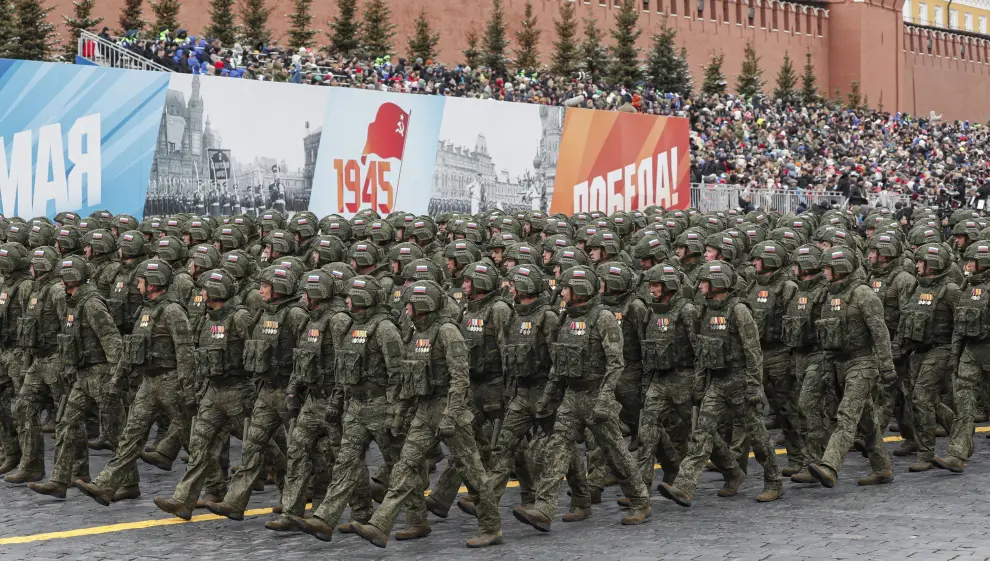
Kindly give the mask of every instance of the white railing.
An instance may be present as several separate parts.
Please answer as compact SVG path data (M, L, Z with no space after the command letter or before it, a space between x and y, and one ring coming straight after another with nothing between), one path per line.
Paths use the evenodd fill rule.
M173 72L169 68L148 59L114 42L105 40L97 35L87 31L82 31L77 46L77 54L81 57L91 61L100 66L134 70L144 70L168 72Z
M691 184L691 206L703 212L741 208L741 197L745 197L755 208L768 211L772 210L782 213L796 213L817 204L825 203L826 205L844 207L848 205L848 198L836 191L818 191L794 189L752 189L736 185ZM883 206L893 210L896 203L910 204L910 196L888 191L877 193L868 193L867 198L869 206Z

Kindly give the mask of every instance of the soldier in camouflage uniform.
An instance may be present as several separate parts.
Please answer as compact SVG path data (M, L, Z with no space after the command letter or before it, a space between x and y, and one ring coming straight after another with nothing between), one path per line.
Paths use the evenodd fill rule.
M257 261L246 252L242 250L234 250L221 255L221 267L232 275L237 282L238 294L242 304L246 306L254 316L260 310L264 303L257 289L258 285L254 279L257 271Z
M704 297L695 346L695 365L694 394L700 401L697 426L692 435L688 453L681 464L679 473L673 484L661 483L659 489L661 495L685 507L689 507L703 468L712 453L720 451L720 447L713 447L719 420L727 415L741 420L741 426L749 436L757 459L764 471L764 489L755 499L760 502L776 501L783 493L780 473L775 462L775 452L760 414L763 360L757 325L748 306L731 292L738 279L728 263L716 260L705 264L698 270L699 289ZM720 496L731 496L736 494L745 474L731 459L717 458L716 465L732 465Z
M913 351L909 392L914 420L914 436L918 454L916 463L908 467L911 472L927 471L933 467L936 425L949 429L954 415L951 409L940 401L943 386L951 380L957 364L952 353L953 320L955 307L960 295L959 286L948 277L948 269L952 259L951 253L941 244L930 243L920 246L915 253L918 285L913 292L902 304L898 329L896 337L902 349Z
M698 228L689 228L677 236L673 244L674 253L678 259L678 263L687 278L687 285L693 287L697 285L697 275L704 262L703 256L705 249L704 245L705 235L705 231Z
M890 351L889 333L883 318L883 305L879 297L864 283L857 251L844 246L837 246L823 253L822 267L829 283L827 299L815 321L820 346L826 353L826 361L834 363L842 397L837 412L837 422L820 462L814 462L809 465L810 474L827 488L834 487L838 473L856 434L857 426L861 426L872 474L857 481L861 485L885 484L893 480L890 455L883 446L883 428L878 422L873 396L879 380L889 385L896 377Z
M374 441L381 452L386 465L394 465L401 451L398 435L405 413L398 408L402 374L402 342L397 328L389 317L388 307L381 305L381 288L373 277L359 276L349 281L345 289L353 323L340 338L336 353L336 384L338 391L343 390L346 399L339 452L334 463L332 481L327 491L327 498L307 520L295 515L292 519L297 528L324 541L330 541L335 524L358 489L367 483L367 469L364 458L366 448ZM396 535L396 539L413 539L429 535L430 529L423 515L419 521ZM363 523L370 519L370 508L366 518L353 504L351 517Z
M103 229L96 229L88 232L83 236L82 241L83 252L94 272L89 283L94 284L99 294L105 298L109 296L115 278L120 265L116 258L117 240L109 230Z
M221 266L221 255L215 247L209 244L203 243L193 246L190 250L187 271L194 281L198 281L205 272ZM191 332L197 333L206 313L205 299L201 293L193 291L191 298L184 304L188 313Z
M258 259L258 263L260 267L265 267L269 265L278 263L279 259L281 258L295 255L297 248L295 237L290 232L283 230L274 230L267 235L263 240L264 247Z
M106 387L112 376L112 368L119 362L122 351L122 341L104 300L90 280L90 268L85 259L77 256L71 256L61 261L59 271L65 290L65 315L61 322L61 331L57 339L63 370L68 371L72 384L56 429L56 445L53 474L47 483L28 483L29 488L38 493L65 499L66 488L73 481L72 477L87 479L89 474L84 422L88 412L97 409L100 415L101 433L115 450L124 419L124 408L121 396L106 393Z
M987 305L990 301L990 242L980 240L966 248L963 258L963 269L967 277L967 285L955 303L951 364L958 364L958 370L953 381L953 390L955 413L946 456L933 458L932 463L936 467L961 474L965 468L965 463L973 453L973 419L977 413L978 394L988 379L988 368L990 324L990 316Z
M402 384L398 400L414 399L414 418L409 427L400 456L393 470L388 493L368 524L353 522L352 527L364 539L379 547L385 547L399 509L413 494L422 495L427 478L425 461L429 452L442 440L446 443L452 454L452 460L469 486L478 492L476 506L480 533L466 542L469 547L483 547L500 543L502 539L500 519L478 450L472 425L473 420L469 405L469 375L467 347L459 329L443 313L444 292L436 282L418 281L407 287L404 295L408 314L414 323L415 331L406 346L403 362Z
M110 292L107 298L108 308L119 330L123 333L131 333L137 318L137 313L144 300L132 278L137 266L147 254L147 244L143 236L136 230L122 232L118 240L118 256L120 265L112 282Z
M309 319L309 314L299 303L296 294L298 276L291 270L276 265L262 270L260 292L265 303L262 313L255 324L251 338L245 342L244 357L244 368L255 375L262 385L256 398L244 440L241 468L233 475L227 494L222 502L207 502L205 506L213 513L235 520L243 520L243 513L250 498L255 480L261 475L265 463L265 452L280 425L288 429L289 418L286 406L286 391L293 369L293 352ZM276 482L281 489L286 468L285 459L272 450L278 457L276 464Z
M482 254L474 243L466 240L460 240L451 243L444 248L445 263L444 268L447 274L447 282L445 286L447 294L453 298L459 306L464 307L467 295L463 289L463 272L468 265L482 260Z
M537 416L547 416L557 403L557 416L552 435L545 449L544 466L537 488L535 505L517 505L512 511L516 519L546 533L557 510L558 487L561 478L570 468L573 448L584 433L588 432L603 451L607 463L616 476L624 494L630 501L630 513L620 521L625 525L642 524L650 515L649 492L641 477L635 461L623 442L618 420L619 406L615 399L615 387L624 369L622 330L614 314L600 303L600 281L592 268L577 266L567 270L560 279L561 295L567 305L556 340L552 347L553 372L538 405Z
M173 276L170 266L157 260L147 260L135 269L134 279L145 300L132 333L124 336L122 356L106 391L120 395L125 390L128 375L139 376L142 380L130 408L120 443L113 456L92 484L78 479L75 484L85 494L104 506L117 501L140 497L136 462L157 417L165 413L171 421L170 426L188 448L189 423L196 406L196 387L193 337L185 309L167 290Z
M379 246L372 243L358 243L351 248L350 257L350 264L359 275L371 276L377 280L383 292L379 300L383 302L392 295L394 285L388 267L384 250Z
M8 242L0 246L0 274L3 280L0 286L0 348L0 444L3 448L4 460L0 468L0 476L17 468L21 459L21 450L13 410L17 396L21 388L24 372L30 365L30 354L27 349L17 347L19 319L26 316L34 284L29 269L31 263L25 246L15 242Z
M503 415L503 395L506 387L502 369L502 357L500 347L512 310L500 297L499 275L493 264L476 262L464 267L462 275L466 301L460 321L461 332L467 346L469 355L470 399L468 406L473 419L476 442L483 462L487 466L491 451L491 443L487 425L500 421ZM461 484L462 477L455 466L449 464L438 480L434 490L426 500L427 510L445 519ZM459 509L474 515L477 489L472 489L470 498L462 497L457 502ZM452 245L464 243L456 240Z
M51 403L60 404L68 390L64 382L58 353L57 338L60 328L60 318L64 315L65 295L56 272L58 264L58 253L50 247L39 247L32 252L30 271L34 281L27 307L22 317L17 320L17 345L28 355L25 359L30 366L25 371L13 412L16 420L21 456L17 471L8 473L4 480L10 483L24 483L43 480L45 474L44 445L39 414Z
M444 249L438 240L436 224L429 217L418 217L405 229L406 241L414 242L418 244L427 258L434 262L440 269L443 273L445 277L449 276L447 272L447 260L445 256Z
M169 288L178 302L188 302L196 290L196 283L187 270L188 248L177 238L170 236L165 236L156 241L152 247L155 257L169 264L173 272L173 277Z
M917 451L914 435L910 388L909 352L902 351L900 339L896 336L900 318L900 309L914 292L918 283L915 277L903 265L901 243L895 235L880 232L873 236L869 242L867 267L869 271L868 284L881 299L884 307L884 317L891 340L891 351L898 379L892 387L882 387L877 407L881 425L885 425L893 412L896 402L901 404L897 409L899 433L905 438L894 454L900 456L912 454Z
M207 478L219 470L219 457L227 427L234 427L238 434L250 413L255 391L250 372L245 369L243 359L245 343L250 338L254 322L250 313L237 296L237 284L232 275L224 270L214 270L204 274L200 282L209 310L198 335L196 359L199 380L204 386L191 430L189 443L190 459L187 471L177 485L172 498L156 497L154 501L158 509L189 521L200 492Z

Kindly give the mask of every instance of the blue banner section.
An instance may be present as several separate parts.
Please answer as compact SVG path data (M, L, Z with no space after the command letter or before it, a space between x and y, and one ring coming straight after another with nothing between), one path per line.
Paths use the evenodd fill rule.
M76 55L75 60L75 64L85 66L98 66L96 63L89 60L78 55Z
M106 209L115 214L126 213L140 217L143 212L156 140L169 81L169 74L114 69L90 66L29 62L0 59L0 212L8 216L18 215L27 218L40 215L53 216L60 211L74 211L85 216L95 209Z

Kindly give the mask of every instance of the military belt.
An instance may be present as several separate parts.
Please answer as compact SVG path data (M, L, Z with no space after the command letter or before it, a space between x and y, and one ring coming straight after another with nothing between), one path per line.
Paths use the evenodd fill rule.
M498 379L502 377L502 371L480 372L476 372L472 370L469 374L469 381L473 384L477 384L486 383Z
M863 348L847 351L832 351L832 355L835 360L842 361L846 361L858 358L873 356L873 351L869 348Z
M386 395L386 389L373 382L366 381L360 384L349 385L347 392L348 398L360 401L366 401Z
M273 390L282 390L287 388L289 382L289 378L285 377L267 377L262 379L261 386L266 389Z
M548 376L536 376L532 377L516 378L516 387L524 389L529 389L546 385L548 382Z
M601 379L568 379L566 383L567 385L567 389L578 392L582 392L598 390L601 384Z

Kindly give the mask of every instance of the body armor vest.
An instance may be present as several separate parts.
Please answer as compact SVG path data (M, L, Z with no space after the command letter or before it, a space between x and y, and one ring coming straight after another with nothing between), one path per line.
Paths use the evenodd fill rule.
M820 312L822 299L826 291L826 285L820 282L813 285L807 290L798 290L784 311L781 320L781 333L783 344L795 349L806 349L818 344L814 320Z
M651 374L663 374L682 366L689 366L693 363L688 328L681 320L681 314L685 305L689 302L688 298L676 295L670 303L652 303L647 305L651 312L642 342L642 351L644 372Z
M953 310L952 305L945 297L948 282L949 278L944 278L929 286L918 285L901 312L898 331L903 339L913 342L921 346L944 345L950 344L953 330Z
M115 278L119 267L117 262L113 261L111 255L104 255L91 260L90 263L93 268L94 272L90 279L90 284L95 285L97 290L104 298L108 297L111 291L114 278Z
M498 337L491 320L492 310L499 300L497 292L486 295L482 300L468 302L464 308L460 323L460 329L465 341L469 355L470 377L473 382L487 381L501 375L502 371L502 356L498 344Z
M0 340L6 348L12 347L17 339L18 318L22 317L25 311L21 307L20 300L17 296L23 291L32 291L32 281L18 274L17 279L7 279L0 291Z
M735 307L741 302L738 298L732 297L724 301L704 300L704 310L698 330L697 348L695 350L696 366L712 370L721 370L736 366L741 366L745 358L739 333L732 321Z
M43 285L31 295L27 310L17 321L17 344L21 347L33 349L37 357L42 358L49 356L57 351L57 337L60 332L61 323L55 303L51 298L52 290L62 290L60 286L55 286L59 281L55 278L50 278L43 281Z
M416 398L445 395L451 384L445 355L436 343L437 335L441 327L446 324L457 325L447 318L440 315L425 331L414 331L405 348L402 377L399 399Z
M899 326L900 316L900 301L899 296L894 290L892 285L894 280L904 269L898 265L893 265L888 272L876 275L872 275L869 279L868 284L881 299L884 309L884 319L888 329L891 334L896 333Z
M552 364L549 347L545 340L543 328L547 313L552 311L551 306L537 300L534 306L517 305L509 321L505 335L504 362L506 376L511 379L548 378Z
M630 312L634 302L642 300L633 292L624 298L624 302L612 305L605 303L605 308L613 312L621 329L623 337L623 355L626 369L641 367L643 359L640 338L639 326L633 321L633 316Z
M177 365L175 345L168 327L162 318L166 307L175 303L162 297L163 301L145 305L140 311L132 333L123 337L123 351L125 359L133 366L140 367L142 371L153 373L161 371L175 369Z
M133 330L138 311L142 305L144 300L134 281L133 274L135 270L133 266L122 264L113 280L107 299L108 308L115 324L122 333L129 333Z
M348 386L371 382L385 389L388 385L388 374L384 358L386 352L373 339L378 326L384 321L389 321L386 313L376 313L360 324L356 320L344 335L336 351L336 381L338 385Z
M235 330L233 321L236 315L242 310L246 311L246 307L239 305L226 310L220 310L219 317L214 318L208 313L204 320L199 332L198 345L196 350L197 364L200 375L205 378L248 377L249 373L244 369L243 360L245 342Z
M85 368L92 365L108 362L99 338L85 313L85 304L91 299L98 299L102 304L105 300L98 293L95 287L87 284L82 286L76 294L75 305L68 304L65 319L62 323L61 332L57 337L58 346L64 364L68 367Z
M815 327L821 349L848 355L862 352L872 344L872 338L862 313L850 314L849 311L857 288L863 285L861 281L853 280L842 290L833 294L830 290L822 304L820 318L815 321Z
M251 339L245 342L244 357L244 369L263 377L282 377L287 378L291 375L293 354L296 342L292 331L286 323L286 319L293 305L284 305L279 311L262 313L254 327Z
M594 329L600 315L605 308L600 304L594 304L581 313L567 314L562 317L556 343L551 344L551 352L556 375L561 378L600 380L605 376L606 359L601 338Z
M759 331L761 343L772 347L782 342L782 323L781 319L784 313L784 304L782 300L782 294L785 284L781 279L766 285L755 283L749 291L746 302L751 311Z
M962 292L956 305L954 327L956 336L967 341L982 341L990 335L990 301L990 281L985 280L979 284L972 285Z
M185 307L187 312L191 328L193 332L197 332L205 317L207 309L205 303L205 299L201 293L194 291L192 296L188 301Z
M293 372L292 379L311 387L322 387L326 383L327 371L332 365L333 356L325 356L323 351L324 339L330 335L326 331L331 318L339 312L327 310L317 319L308 321L304 333L293 352Z

